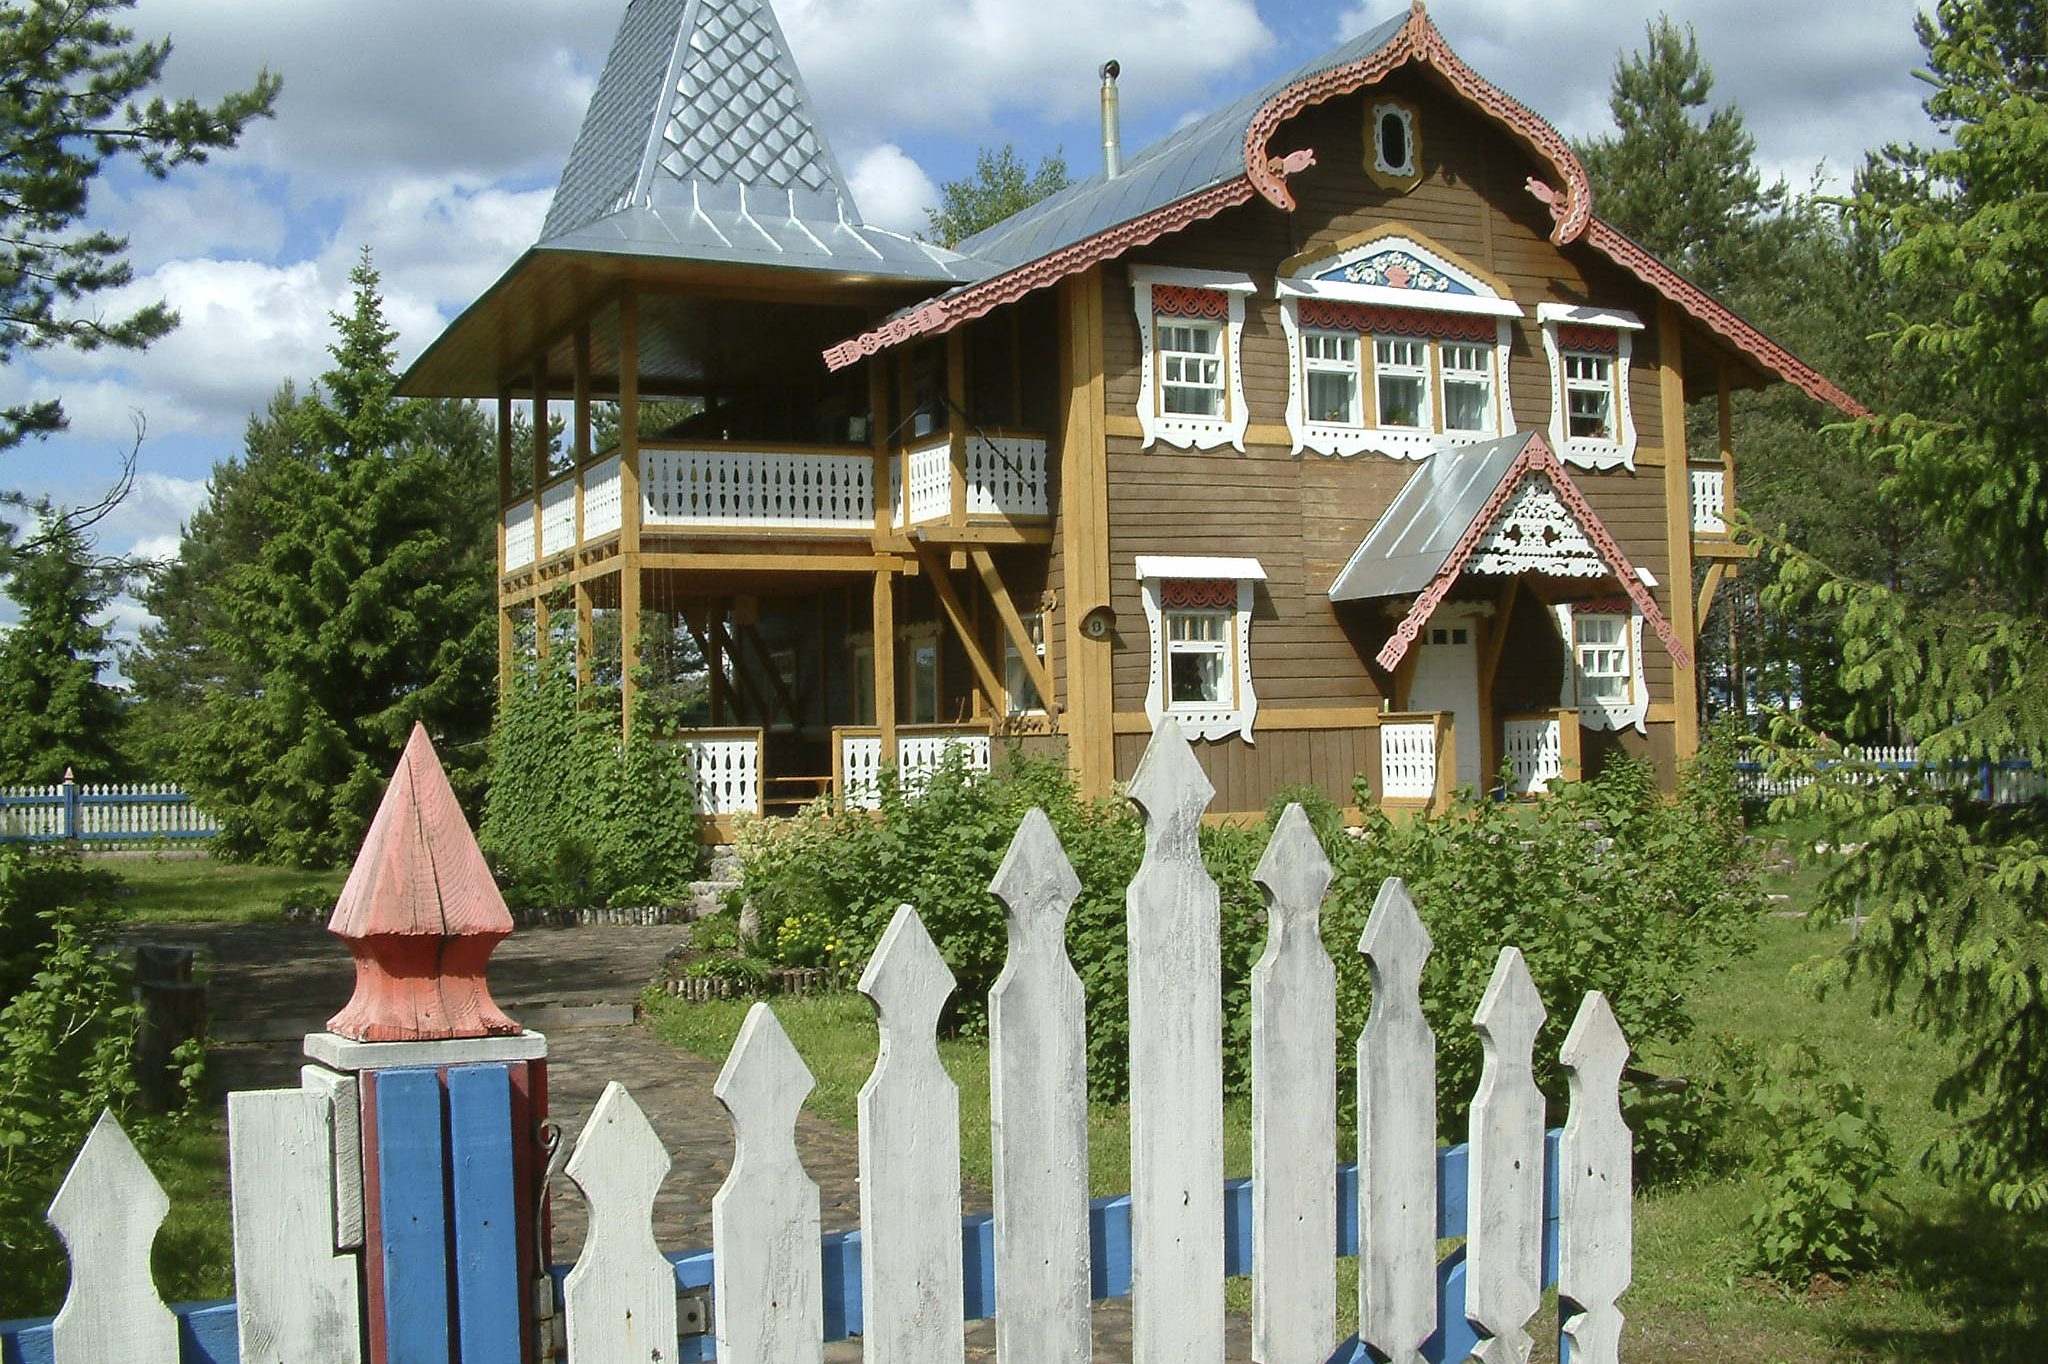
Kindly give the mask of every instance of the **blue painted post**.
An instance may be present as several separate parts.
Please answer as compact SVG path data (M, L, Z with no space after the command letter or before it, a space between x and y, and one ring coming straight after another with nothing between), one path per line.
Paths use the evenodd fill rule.
M1996 789L1995 784L1995 762L1988 757L1981 762L1981 797L1984 803L1988 805L1995 802Z
M80 804L78 788L72 769L67 767L63 776L62 789L64 818L63 823L63 837L66 842L75 841L79 835L79 812Z

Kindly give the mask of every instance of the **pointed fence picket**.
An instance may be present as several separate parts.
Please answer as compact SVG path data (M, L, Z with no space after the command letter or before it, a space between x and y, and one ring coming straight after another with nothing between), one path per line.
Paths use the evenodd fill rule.
M1419 996L1431 939L1400 881L1383 884L1359 945L1371 977L1371 1011L1358 1041L1358 1166L1335 1166L1335 981L1317 926L1330 869L1300 809L1287 810L1255 875L1268 904L1268 943L1253 973L1253 1180L1222 1180L1218 900L1195 843L1210 789L1185 739L1169 725L1157 734L1130 789L1145 821L1146 858L1128 890L1133 1192L1089 1201L1084 1003L1063 930L1080 886L1043 814L1027 817L989 890L1007 913L1011 954L989 1000L996 1217L960 1216L958 1091L938 1060L937 1025L955 983L914 908L900 908L860 981L879 1014L878 1060L860 1095L861 1230L820 1236L819 1196L797 1153L796 1124L813 1079L766 1004L751 1011L713 1090L734 1124L735 1160L712 1208L714 1250L667 1256L651 1235L654 1200L671 1156L623 1086L606 1088L564 1169L591 1209L588 1238L558 1287L568 1364L645 1360L817 1364L826 1340L859 1333L869 1364L947 1364L964 1359L964 1319L994 1316L1004 1364L1087 1364L1090 1299L1131 1294L1136 1360L1221 1364L1223 1275L1254 1274L1254 1358L1262 1364L1527 1360L1544 1287L1558 1287L1560 1347L1575 1364L1617 1364L1631 1260L1630 1139L1617 1102L1628 1047L1603 996L1587 995L1560 1053L1571 1096L1563 1132L1545 1134L1531 1051L1546 1013L1518 951L1504 948L1475 1020L1485 1052L1469 1147L1437 1148L1435 1040ZM232 1096L230 1126L239 1302L165 1309L148 1275L148 1253L167 1202L114 1120L102 1119L50 1210L72 1258L72 1290L55 1321L0 1325L0 1353L29 1360L355 1364L364 1356L357 1278L376 1255L386 1267L383 1314L395 1295L437 1294L452 1304L435 1358L506 1359L517 1307L478 1288L476 1256L510 1255L508 1237L478 1239L507 1209L465 1199L463 1182L505 1152L466 1150L464 1142L510 1142L504 1065L451 1066L444 1111L433 1068L384 1070L375 1085L310 1070L302 1089ZM375 1125L385 1200L405 1133L399 1082L416 1079L427 1099L416 1136L448 1158L429 1173L452 1180L443 1263L434 1232L364 1197L364 1168L344 1158ZM1334 1341L1334 1255L1359 1252L1359 1337ZM714 1288L714 1334L678 1335L678 1292ZM496 1127L464 1121L470 1099L488 1099ZM1439 1262L1439 1237L1466 1243Z

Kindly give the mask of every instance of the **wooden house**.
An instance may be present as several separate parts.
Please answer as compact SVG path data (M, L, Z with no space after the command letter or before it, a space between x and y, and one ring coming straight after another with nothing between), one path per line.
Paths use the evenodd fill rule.
M1740 558L1721 516L1733 504L1729 393L1785 381L1849 413L1854 400L1598 217L1585 170L1557 131L1462 63L1419 6L949 250L862 223L766 0L631 0L539 241L415 363L407 393L497 398L502 437L501 653L574 651L582 675L616 674L631 708L674 681L673 658L702 656L710 695L681 721L712 821L825 791L861 800L886 759L913 775L950 746L981 764L1004 736L1061 748L1088 793L1129 778L1155 720L1170 714L1193 736L1223 812L1259 812L1279 787L1306 782L1353 806L1355 775L1386 805L1425 803L1513 764L1518 791L1627 750L1671 773L1698 743L1697 623ZM509 445L513 404L573 401L566 460ZM623 422L612 448L592 448L592 400L686 399L666 423ZM1719 443L1688 449L1685 412L1695 402L1719 409Z

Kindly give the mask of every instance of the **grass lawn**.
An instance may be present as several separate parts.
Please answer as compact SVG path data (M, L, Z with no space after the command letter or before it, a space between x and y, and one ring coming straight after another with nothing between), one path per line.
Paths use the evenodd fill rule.
M288 897L298 902L319 901L331 905L346 878L347 870L311 871L227 863L208 857L166 857L161 859L123 856L90 858L93 868L117 873L124 886L115 904L123 921L137 923L254 922L282 918L282 908Z
M1743 1277L1744 1224L1759 1186L1746 1172L1646 1194L1638 1202L1636 1285L1623 1304L1631 1319L1627 1358L1647 1364L1683 1361L1748 1364L1806 1361L2032 1361L2048 1357L2035 1327L2048 1283L2048 1219L2013 1217L1947 1189L1917 1168L1918 1155L1944 1121L1930 1103L1932 1085L1947 1063L1944 1050L1899 1019L1873 1018L1861 989L1818 1001L1788 979L1799 963L1837 947L1846 929L1811 930L1803 920L1772 916L1760 925L1758 951L1717 973L1697 998L1698 1036L1678 1052L1644 1058L1665 1073L1701 1073L1718 1032L1766 1049L1802 1038L1864 1085L1892 1136L1900 1168L1880 1189L1890 1262L1883 1272L1791 1295ZM874 1063L875 1032L871 1008L856 995L779 1000L776 1012L819 1081L808 1111L831 1122L852 1126L857 1092ZM990 1168L986 1050L980 1042L943 1041L941 1055L961 1090L964 1174L986 1186ZM744 1002L689 1005L663 997L649 997L659 1035L706 1058L722 1062L747 1010ZM1123 1109L1099 1104L1091 1110L1091 1186L1097 1195L1128 1189L1128 1124ZM1227 1108L1226 1167L1231 1176L1249 1173L1248 1105ZM1805 907L1820 873L1804 864L1772 887L1791 898L1774 906L1783 912ZM1346 1332L1355 1313L1355 1266L1338 1269ZM1249 1292L1233 1283L1232 1309L1249 1310Z

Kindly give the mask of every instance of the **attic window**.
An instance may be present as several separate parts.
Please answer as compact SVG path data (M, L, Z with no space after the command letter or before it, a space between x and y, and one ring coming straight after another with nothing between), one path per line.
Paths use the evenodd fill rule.
M1390 99L1372 103L1368 113L1370 151L1365 168L1369 177L1382 188L1402 190L1412 189L1421 178L1415 109L1404 102Z

